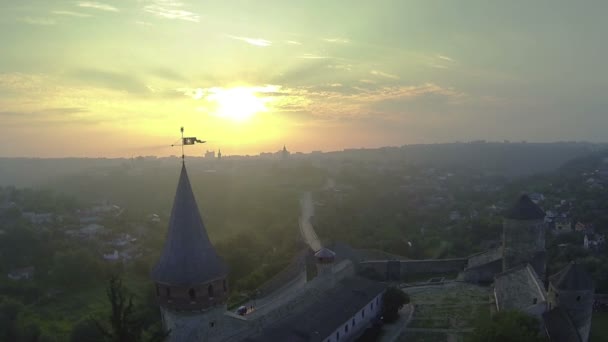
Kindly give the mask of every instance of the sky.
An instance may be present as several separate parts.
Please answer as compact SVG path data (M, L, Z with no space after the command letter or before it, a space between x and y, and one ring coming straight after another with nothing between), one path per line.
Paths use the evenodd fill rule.
M179 128L184 125L186 136L195 136L208 142L190 151L193 155L220 148L223 154L254 154L281 149L284 144L290 151L335 150L350 148L477 140L578 141L605 141L608 128L608 70L606 66L608 23L608 1L524 0L497 1L479 0L453 1L363 0L259 0L255 1L145 0L64 1L58 0L0 0L0 157L121 157L181 154L169 145L179 141Z

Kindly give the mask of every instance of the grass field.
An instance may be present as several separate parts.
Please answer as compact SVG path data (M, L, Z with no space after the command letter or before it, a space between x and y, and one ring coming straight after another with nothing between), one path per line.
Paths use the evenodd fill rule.
M608 312L594 312L593 315L591 329L590 338L590 342L608 342Z
M490 299L491 288L462 283L450 283L442 285L433 285L405 288L404 290L410 295L411 301L415 306L414 314L408 328L439 329L455 329L449 333L410 331L406 331L404 335L400 337L400 341L416 342L431 341L461 341L463 337L462 329L471 328L475 319L481 315L490 313Z

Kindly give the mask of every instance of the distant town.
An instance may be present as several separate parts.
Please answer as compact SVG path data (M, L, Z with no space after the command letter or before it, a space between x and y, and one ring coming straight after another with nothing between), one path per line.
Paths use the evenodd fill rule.
M225 302L230 313L255 301L260 311L267 298L295 278L307 283L315 279L314 253L301 259L312 246L301 229L302 197L309 193L312 210L309 218L320 245L335 253L336 263L349 259L357 276L402 289L412 301L404 308L399 330L387 323L376 336L394 335L393 341L459 340L473 336L478 314L500 310L500 298L493 294L502 269L503 219L522 194L542 210L543 233L546 238L546 271L538 272L538 284L549 284L549 279L575 261L593 280L592 320L587 335L591 342L604 335L608 287L608 251L605 240L608 233L608 155L601 144L577 143L536 144L475 142L464 144L427 145L309 154L290 153L287 145L257 157L229 157L218 151L204 151L202 157L186 156L191 185L211 242L231 271L226 275L230 289ZM161 254L169 225L181 158L138 157L131 159L3 159L0 168L0 260L2 295L3 324L9 327L5 336L19 342L35 335L53 340L73 340L92 327L86 317L101 317L107 309L104 290L108 276L118 273L137 298L145 331L162 331L150 272ZM442 261L420 270L405 261L432 260ZM436 302L469 305L469 315ZM549 303L549 287L535 299ZM481 266L497 270L488 277Z

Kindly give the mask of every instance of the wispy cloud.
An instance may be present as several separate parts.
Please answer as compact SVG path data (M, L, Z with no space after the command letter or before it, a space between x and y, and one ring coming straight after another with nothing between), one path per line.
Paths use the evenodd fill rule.
M312 54L304 54L299 56L296 58L305 59L327 59L332 58L328 56L324 56Z
M271 41L259 38L255 38L243 37L240 36L226 35L230 38L237 40L243 41L251 45L262 47L266 47L271 45L272 43Z
M287 44L296 45L302 45L302 43L297 41L291 40L286 41Z
M278 110L302 111L316 117L330 118L346 118L373 114L388 115L392 113L378 111L378 105L400 101L414 101L428 99L429 96L436 96L445 99L451 103L460 103L466 95L451 88L445 88L433 83L426 83L420 85L387 87L383 86L375 86L371 88L353 87L346 89L339 87L327 89L316 87L282 89L290 95L284 97L279 101L275 101ZM395 108L390 111L400 111Z
M434 64L429 64L430 67L440 69L448 69L448 67L444 65L438 64L432 63Z
M323 40L327 42L334 43L341 43L345 44L350 42L350 40L343 38L324 38Z
M353 67L353 65L351 64L328 64L326 67L330 69L342 70L347 71L352 71Z
M57 24L56 23L56 21L52 19L48 18L34 17L23 17L18 19L21 22L32 25L48 26Z
M83 18L87 17L91 17L91 15L89 14L82 13L70 11L58 10L54 10L50 12L53 13L51 14L66 16L79 17Z
M455 60L447 56L438 54L436 57L439 59L450 62L454 62Z
M141 21L136 21L135 22L137 25L146 26L148 27L153 25L152 24L147 22Z
M119 12L118 8L111 5L97 2L92 2L87 1L83 2L80 2L76 5L83 8L87 8L104 11L115 12Z
M373 75L387 78L392 79L400 79L400 77L396 75L391 74L376 70L372 70L369 72Z
M120 91L125 91L134 94L142 94L149 93L150 90L140 79L133 75L128 73L96 69L78 69L72 71L69 75L75 80L95 86Z
M200 22L200 14L184 9L184 4L178 1L172 0L154 0L149 4L145 5L143 9L144 11L166 19L182 20L186 21L195 22Z

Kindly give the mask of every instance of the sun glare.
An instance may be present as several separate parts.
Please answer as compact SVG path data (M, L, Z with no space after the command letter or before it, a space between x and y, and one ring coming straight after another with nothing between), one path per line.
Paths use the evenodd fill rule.
M256 96L256 88L238 87L234 88L225 89L219 88L213 89L211 94L207 96L207 100L215 104L214 114L220 117L229 119L240 122L245 121L253 117L256 113L265 112L268 110L266 106L267 99Z

